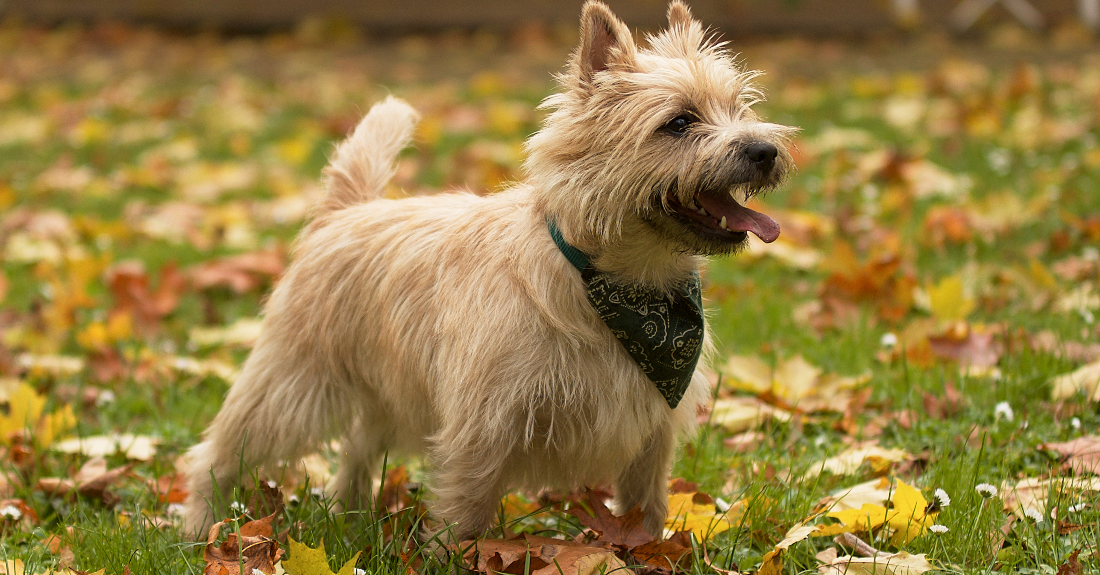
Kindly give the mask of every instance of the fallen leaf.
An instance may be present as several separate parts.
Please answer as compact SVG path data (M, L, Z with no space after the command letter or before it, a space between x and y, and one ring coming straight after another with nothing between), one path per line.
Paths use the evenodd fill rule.
M889 509L882 504L863 503L860 508L829 512L826 516L839 520L839 524L819 526L814 536L828 536L843 533L870 533L882 527L888 528L891 543L896 546L904 545L923 533L934 520L936 513L925 513L929 505L919 491L900 481L896 481L894 490L890 500L891 507Z
M1014 484L1005 484L1001 487L1000 496L1003 501L1005 510L1012 513L1021 520L1026 518L1026 512L1031 511L1046 517L1048 497L1054 492L1077 494L1081 495L1087 499L1093 499L1100 491L1100 477L1088 478L1025 478Z
M655 540L632 548L629 553L634 559L652 567L674 571L688 568L687 562L691 559L692 543L690 531L678 531L665 540Z
M233 346L251 347L259 337L262 326L262 320L258 318L242 318L227 326L221 327L195 327L190 330L188 339L192 345L202 348L206 347Z
M1052 400L1068 399L1079 393L1083 394L1091 401L1100 403L1100 361L1096 361L1079 368L1072 372L1055 377L1051 382L1052 392Z
M200 290L220 286L227 287L239 294L255 290L281 275L285 268L286 256L279 250L265 250L240 254L219 259L201 264L190 269L188 273L194 286Z
M1066 442L1041 444L1038 448L1052 450L1058 452L1065 458L1065 464L1076 474L1080 475L1087 474L1100 475L1100 436L1085 436Z
M937 284L926 289L928 296L932 314L936 318L947 321L963 321L976 308L976 301L965 293L963 282L960 276L953 275L941 279Z
M874 441L852 445L839 455L830 457L810 467L807 472L807 477L814 477L822 471L827 471L836 475L850 475L856 473L863 465L865 461L873 466L881 466L882 462L893 463L900 463L913 457L902 449L896 448L887 449L880 446Z
M264 518L251 521L240 526L239 531L229 533L220 546L214 546L221 530L230 520L217 523L210 528L203 556L206 563L203 575L227 575L231 573L252 573L256 570L269 575L275 573L275 562L279 561L284 552L273 538L271 523L276 515L273 514ZM313 575L303 572L291 572L288 568L290 575Z
M288 544L290 556L282 561L282 566L288 575L352 575L355 570L355 565L362 552L358 552L334 574L330 569L322 540L316 548L311 548L289 537Z
M782 565L782 555L785 550L795 543L804 540L819 528L814 525L797 525L788 530L783 540L777 543L774 548L764 555L761 565L756 575L778 575L783 572Z
M705 541L714 536L730 529L743 510L741 503L736 503L725 511L719 511L711 498L701 493L671 493L669 497L668 515L665 522L666 529L673 531L690 531L698 541Z
M598 540L607 542L613 545L629 549L648 543L654 540L653 536L646 532L642 526L646 514L637 506L622 516L616 516L605 506L603 502L593 495L593 491L587 491L586 496L588 507L592 510L591 514L579 507L571 507L567 512L575 517L585 526L598 534Z
M35 445L41 448L51 445L55 437L66 433L76 425L76 420L70 405L64 405L52 413L44 414L46 399L24 382L9 397L7 414L0 413L0 443L9 444L14 436L20 436L27 431L31 432Z
M825 552L819 553L817 557L823 564L819 568L819 572L824 575L917 575L936 569L933 565L928 562L924 554L911 555L905 551L893 554L882 553L872 557L858 557L844 556L836 557L835 548L830 548L831 554Z
M485 539L474 542L464 542L461 547L466 550L464 557L468 566L484 574L504 573L538 575L594 575L613 572L625 568L625 563L608 549L569 541L523 534L512 539ZM287 572L291 575L306 575L295 573Z
M151 461L156 454L159 441L152 437L129 434L113 434L111 435L97 435L70 439L59 442L53 446L54 450L65 453L76 454L81 454L91 457L103 457L120 453L128 459L140 461Z

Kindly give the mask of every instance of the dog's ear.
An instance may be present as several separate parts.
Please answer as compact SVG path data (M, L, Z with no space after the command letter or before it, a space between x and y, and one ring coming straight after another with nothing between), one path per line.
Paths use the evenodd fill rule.
M580 43L574 56L574 69L583 86L590 83L594 74L612 67L630 69L634 67L636 55L636 48L630 31L624 23L614 15L606 5L596 0L588 0L582 10L580 33Z
M687 5L680 0L674 0L669 5L667 15L670 28L685 28L691 25L694 21L690 10Z

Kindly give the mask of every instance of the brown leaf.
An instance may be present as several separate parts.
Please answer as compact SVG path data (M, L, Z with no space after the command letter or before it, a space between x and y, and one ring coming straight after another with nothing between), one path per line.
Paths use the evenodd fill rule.
M1080 575L1084 572L1082 566L1077 558L1082 549L1075 549L1067 559L1066 562L1059 566L1057 573L1057 575Z
M195 287L200 290L220 286L227 287L237 293L244 293L258 289L266 282L281 275L285 268L285 257L279 250L263 250L222 258L190 268L189 274Z
M1057 452L1065 458L1065 465L1077 474L1089 474L1100 475L1100 436L1085 436L1066 442L1041 444L1038 448L1052 450Z
M275 514L263 518L249 522L241 526L238 533L229 533L221 546L214 546L222 527L230 520L220 522L211 527L203 557L207 563L203 575L223 575L233 573L252 573L255 568L265 573L275 573L275 563L280 560L284 552L273 538L272 524Z
M594 515L590 514L578 506L570 508L567 512L575 517L586 527L597 533L600 541L605 541L613 545L631 548L653 541L653 537L644 530L642 523L646 515L637 505L623 516L614 516L610 510L596 497L589 491L586 500Z
M939 420L947 419L959 413L963 405L964 397L952 383L949 382L945 384L944 397L940 397L924 392L922 403L927 416Z
M631 555L638 561L648 566L674 571L678 568L687 568L686 563L690 561L692 548L690 531L678 531L664 541L653 541L631 548Z
M510 540L492 539L464 542L461 547L466 550L464 557L468 566L484 574L497 573L543 575L594 575L598 573L608 573L625 568L625 564L609 548L524 534Z
M157 290L151 290L149 278L142 264L136 261L128 261L116 264L107 271L107 284L115 300L111 314L128 313L132 315L139 326L146 330L153 328L161 319L174 311L178 304L186 283L184 276L180 273L175 263L170 263L161 268Z
M956 361L962 366L981 368L995 367L1003 351L1003 345L997 340L995 331L975 329L963 322L958 322L946 331L940 334L928 337L928 342L931 347L932 353L938 357Z
M188 494L184 481L184 477L177 472L172 472L155 479L150 479L147 483L151 490L156 495L159 502L164 503L182 503Z

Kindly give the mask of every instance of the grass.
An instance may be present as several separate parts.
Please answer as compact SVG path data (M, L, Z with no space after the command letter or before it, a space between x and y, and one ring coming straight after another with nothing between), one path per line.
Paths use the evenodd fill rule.
M707 269L708 298L721 354L757 355L774 364L798 354L830 374L870 373L871 396L846 429L843 409L763 422L761 443L742 453L726 448L727 430L706 424L683 448L672 475L699 483L699 490L747 507L733 528L707 542L707 555L717 567L754 571L788 529L811 516L821 498L886 472L914 485L927 496L941 487L953 500L935 519L950 531L916 537L903 550L924 554L946 573L1054 573L1075 551L1085 570L1100 568L1100 516L1096 492L1054 491L1048 505L1059 517L1008 523L1000 498L984 499L974 486L1062 475L1058 458L1037 445L1097 433L1100 411L1083 397L1052 403L1049 381L1086 361L1026 345L1027 337L1050 329L1061 342L1096 342L1095 306L1059 312L1058 299L1077 286L1098 290L1096 275L1073 281L1029 270L1090 253L1100 239L1100 182L1094 58L1084 49L1043 45L1018 48L1009 64L999 46L921 44L881 44L761 40L737 45L750 65L764 67L771 100L760 108L769 119L802 127L799 144L806 157L790 184L766 198L765 208L818 215L830 228L798 245L819 252L825 263L801 269L754 253L715 261ZM224 287L183 291L174 311L99 347L82 344L82 334L121 308L103 278L111 264L140 260L154 288L169 261L185 268L227 255L272 247L286 249L301 223L301 211L280 218L266 215L314 185L327 153L367 105L389 91L408 99L425 114L416 149L404 154L397 184L413 193L451 184L490 190L519 177L520 142L539 125L534 112L571 44L551 35L544 42L457 34L436 38L405 37L363 42L279 34L237 37L186 35L121 27L36 29L9 23L0 28L0 203L5 207L1 368L6 381L26 381L48 398L47 412L70 404L79 436L123 431L159 437L158 456L132 469L140 480L165 476L213 417L229 384L218 376L142 369L161 357L188 356L238 365L248 350L239 346L194 347L189 330L257 316L268 280L241 294ZM9 442L2 455L9 482L4 498L23 500L39 520L2 522L0 558L20 558L36 574L63 560L40 542L58 534L75 567L84 571L200 573L203 549L172 527L154 527L145 519L172 517L143 481L131 478L111 487L119 499L113 508L94 496L56 497L34 488L40 478L71 476L88 458L42 449L28 455ZM892 251L904 262L897 276L925 292L943 278L959 274L975 302L968 324L1000 325L1011 348L996 363L998 374L965 375L953 361L882 360L884 335L899 334L931 313L919 300L907 303L899 317L881 314L882 292L854 302L855 316L830 328L814 329L791 312L830 295L837 240L853 245L863 262ZM411 511L336 514L305 486L279 522L294 539L313 546L323 541L334 567L365 549L358 566L369 573L394 573L414 563L421 572L441 572L454 566L411 544L406 534L416 519ZM914 161L926 160L970 182L968 192L919 196L898 176L860 166L883 149ZM913 455L910 464L881 467L866 463L853 475L805 474L855 441L872 438ZM506 514L512 529L576 534L581 526L564 513ZM813 572L832 538L810 538L791 546L783 556L783 573ZM939 206L957 209L969 219L966 237L938 241L928 215ZM87 363L77 373L20 369L14 360L24 354L77 356ZM59 212L63 231L26 232L14 219L20 211L39 214ZM964 399L945 419L926 412L926 396L943 398L950 384ZM71 253L53 260L17 251L26 238ZM115 352L126 369L99 379L91 361ZM888 113L907 102L924 110L912 128ZM174 202L198 207L194 222L168 211L152 213ZM1024 217L996 210L1006 194L1019 198ZM235 184L221 170L242 166L254 172ZM851 130L835 148L823 142L837 128ZM1001 401L1012 406L1014 419L995 417ZM924 54L918 65L904 63L908 49ZM111 469L128 463L118 454L107 457ZM896 550L881 538L871 537L877 547ZM698 556L691 571L708 572ZM720 397L736 394L723 384Z

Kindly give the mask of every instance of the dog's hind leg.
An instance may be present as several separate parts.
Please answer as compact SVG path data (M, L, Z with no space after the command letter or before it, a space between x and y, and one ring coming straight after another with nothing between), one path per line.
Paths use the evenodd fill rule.
M623 514L638 505L645 514L643 528L654 537L661 538L668 509L668 490L667 481L675 450L676 441L674 432L667 425L658 428L646 441L642 449L634 458L628 466L619 473L615 483L617 512Z
M388 448L392 443L393 432L383 424L385 419L374 413L365 413L357 417L349 432L342 438L339 470L327 488L336 502L346 510L370 509L373 501L374 474L379 471L379 466Z
M225 517L228 499L243 477L259 467L282 461L293 462L323 439L335 435L348 420L347 401L340 401L338 386L324 379L326 371L312 362L279 354L284 348L276 344L264 345L263 336L245 365L239 378L231 388L220 411L204 435L204 441L192 448L188 455L188 485L190 493L185 505L185 530L199 536L214 522Z

